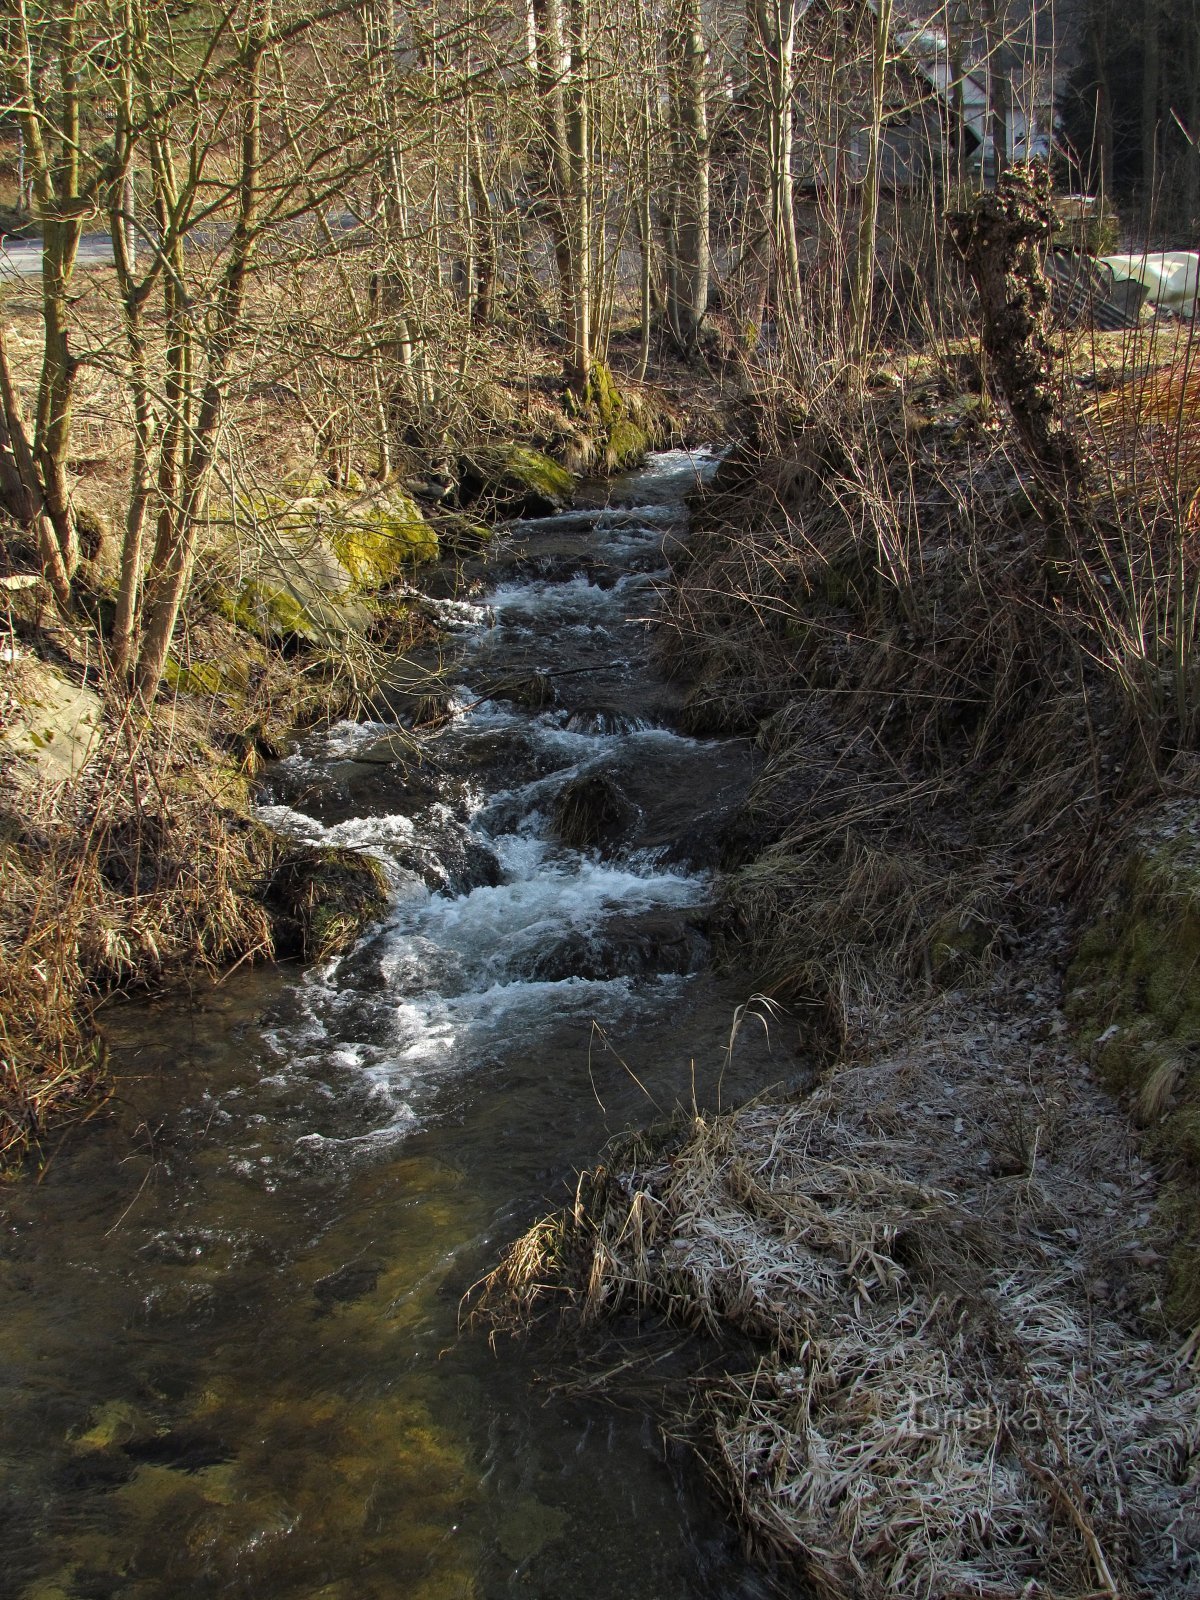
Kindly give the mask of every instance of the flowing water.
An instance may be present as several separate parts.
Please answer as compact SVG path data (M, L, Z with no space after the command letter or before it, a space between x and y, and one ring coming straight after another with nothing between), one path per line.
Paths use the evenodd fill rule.
M389 917L342 960L309 970L240 971L189 999L115 1010L109 1021L118 1089L114 1116L67 1139L41 1179L6 1194L0 1269L0 1593L26 1599L229 1595L396 1600L410 1596L757 1597L762 1591L686 1456L662 1440L650 1408L548 1392L536 1349L457 1332L459 1297L617 1129L687 1107L740 1098L791 1070L759 1026L728 1037L742 991L705 971L705 910L721 824L745 792L753 758L744 743L694 741L676 732L673 693L648 667L646 624L665 541L680 531L682 494L712 461L669 452L609 488L607 503L504 530L476 600L444 603L451 715L425 761L413 762L387 724L344 724L306 743L272 773L263 815L285 831L368 850L384 861L394 889ZM607 800L593 849L568 849L555 830L565 788Z

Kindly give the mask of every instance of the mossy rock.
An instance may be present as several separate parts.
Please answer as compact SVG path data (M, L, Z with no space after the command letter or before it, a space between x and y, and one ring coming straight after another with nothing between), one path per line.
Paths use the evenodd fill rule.
M654 442L653 430L648 424L645 405L632 395L623 394L606 363L596 362L589 374L579 408L584 419L600 426L600 447L606 472L620 472L641 465Z
M8 754L20 758L10 769L19 784L28 781L35 772L42 782L58 784L79 776L97 746L103 721L103 704L98 694L90 687L75 683L50 662L28 658L18 661L4 682L13 703L10 713L0 725L0 739Z
M605 430L610 430L626 416L626 403L606 363L598 362L592 365L582 394L582 408L585 413L592 412Z
M344 598L313 585L303 600L290 585L247 578L233 593L219 593L214 600L215 608L225 617L256 637L285 645L298 643L309 647L320 647L349 636L368 621L367 614L346 603Z
M407 567L438 558L438 537L411 496L397 489L366 497L335 488L319 475L290 486L301 493L262 493L242 499L243 512L256 524L269 526L271 538L261 540L254 568L235 593L218 600L218 610L253 634L279 642L321 647L363 634L371 622L371 610L358 596L393 583Z
M584 421L598 428L604 468L609 472L625 470L641 464L651 443L650 431L639 421L635 404L620 389L606 363L593 363L576 409Z
M1173 1322L1188 1329L1200 1322L1200 809L1186 805L1170 808L1144 827L1135 839L1123 868L1079 943L1068 974L1066 1010L1084 1047L1090 1051L1108 1088L1123 1098L1145 1130L1146 1148L1164 1173L1158 1216L1173 1237L1167 1272L1166 1311Z
M479 503L507 516L536 517L550 515L562 510L573 493L575 480L570 472L541 451L526 445L512 444L500 447L484 449L462 459L459 465L459 499L463 508Z
M607 453L614 471L625 470L638 466L643 462L650 445L649 435L639 424L627 418L621 418L613 424L609 432Z
M389 902L389 884L383 868L377 860L354 850L281 841L282 852L263 885L260 898L270 915L277 957L324 960L353 944L369 924L382 916Z
M412 498L400 491L393 491L357 506L338 508L328 532L335 552L357 586L364 591L379 588L395 581L407 567L435 560L439 554L438 536Z
M78 1452L91 1452L121 1449L156 1438L164 1430L156 1421L131 1402L115 1399L100 1404L91 1412L87 1427L72 1439L73 1448Z
M927 944L930 971L935 982L945 985L960 980L965 973L985 965L997 942L998 928L984 919L972 914L955 914L939 920L929 932Z
M168 655L164 668L164 681L173 692L210 697L222 696L239 699L245 693L249 682L249 664L245 661L193 661L183 665L174 655Z

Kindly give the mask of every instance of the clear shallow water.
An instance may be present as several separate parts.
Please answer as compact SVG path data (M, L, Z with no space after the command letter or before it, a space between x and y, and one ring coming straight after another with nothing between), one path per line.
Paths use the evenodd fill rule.
M531 1218L561 1198L609 1133L689 1105L739 1097L794 1070L780 1040L746 1029L730 1059L725 1048L740 990L689 968L708 891L707 838L750 777L747 749L683 739L670 729L670 691L648 671L642 618L690 464L670 455L615 488L616 507L513 529L513 561L550 554L556 576L511 577L459 632L459 714L437 746L423 789L355 760L387 727L339 725L282 766L265 808L275 824L372 851L388 864L395 890L390 916L344 959L320 969L239 973L188 1001L119 1010L110 1018L119 1093L112 1123L70 1136L40 1182L6 1195L0 1262L0 1593L36 1600L54 1597L291 1596L754 1596L763 1592L688 1462L664 1446L650 1411L549 1395L539 1352L457 1333L459 1297ZM558 789L572 778L606 772L629 799L625 828L602 855L565 849L549 826ZM558 673L559 705L535 715L477 696L481 679L516 660Z

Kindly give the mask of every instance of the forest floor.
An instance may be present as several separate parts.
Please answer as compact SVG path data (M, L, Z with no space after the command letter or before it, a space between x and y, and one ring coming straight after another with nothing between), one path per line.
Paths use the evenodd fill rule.
M967 347L883 368L867 391L765 417L758 441L728 459L676 558L660 636L665 660L688 685L695 731L753 733L765 759L745 817L726 842L723 936L725 955L750 975L767 1026L798 1019L824 1075L813 1093L768 1095L739 1110L620 1141L581 1182L576 1206L533 1228L492 1278L483 1305L503 1322L551 1311L588 1331L646 1311L726 1341L732 1375L698 1377L690 1392L690 1430L750 1544L827 1596L1192 1595L1200 1581L1200 1304L1196 1220L1200 1190L1200 770L1191 715L1194 661L1148 641L1150 605L1187 612L1200 464L1179 470L1200 430L1200 409L1178 379L1177 328L1154 344L1144 332L1077 342L1061 387L1101 483L1068 552L1047 539L1045 492L997 407L986 400ZM1177 552L1178 589L1155 585Z

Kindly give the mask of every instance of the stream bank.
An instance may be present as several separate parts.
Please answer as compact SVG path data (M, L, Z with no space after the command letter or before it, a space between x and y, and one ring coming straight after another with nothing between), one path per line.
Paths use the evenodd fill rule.
M143 716L104 669L115 613L115 528L124 520L121 450L78 490L75 510L92 534L75 612L62 616L37 572L7 569L36 559L16 538L6 541L0 583L8 640L0 659L0 866L12 885L0 913L0 1172L17 1174L60 1121L94 1114L105 1093L103 1045L91 1017L108 996L182 983L240 960L325 957L352 942L382 906L386 888L360 854L283 839L259 823L253 808L255 778L304 729L367 713L418 720L441 704L435 664L446 598L486 551L497 520L559 512L571 497L577 471L631 464L708 405L603 373L602 402L572 403L546 371L543 351L518 383L492 385L478 410L439 440L412 437L394 457L386 484L322 439L283 391L253 397L255 449L224 516L216 507L158 698ZM403 657L421 650L420 695L405 697ZM396 744L412 756L417 742L398 728Z
M883 375L854 411L836 400L727 459L673 562L662 615L661 655L684 692L683 725L696 733L753 737L764 762L726 848L716 931L829 1070L811 1096L771 1095L650 1142L617 1142L581 1184L578 1199L517 1242L487 1286L482 1310L506 1327L544 1315L595 1331L628 1314L705 1331L753 1353L738 1374L696 1378L699 1446L748 1541L832 1596L1189 1595L1200 1581L1200 1395L1194 1361L1194 1105L1192 921L1196 786L1188 735L1130 700L1092 544L1069 573L1047 556L1030 464L999 423L968 414L935 360ZM1144 1136L1114 1096L1134 1089Z

